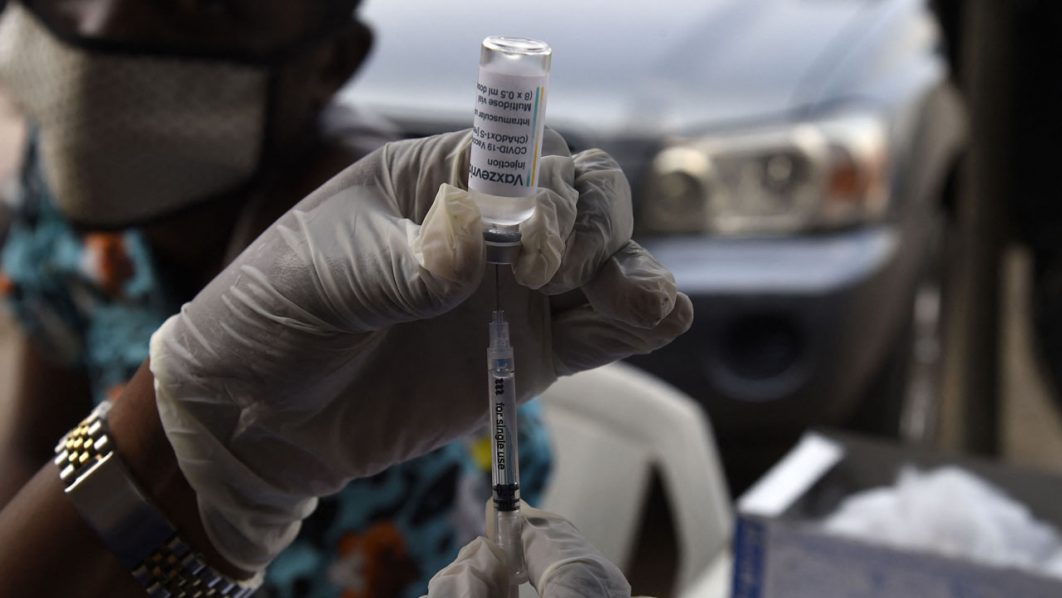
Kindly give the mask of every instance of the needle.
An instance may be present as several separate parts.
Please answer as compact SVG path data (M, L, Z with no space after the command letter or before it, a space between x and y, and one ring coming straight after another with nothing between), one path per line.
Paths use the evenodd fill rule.
M501 310L500 299L500 275L499 270L500 266L497 264L495 264L494 269L495 293L495 310L499 311Z

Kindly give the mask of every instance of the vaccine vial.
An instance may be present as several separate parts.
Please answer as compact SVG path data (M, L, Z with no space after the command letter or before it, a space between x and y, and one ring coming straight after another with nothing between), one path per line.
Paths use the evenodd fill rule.
M482 42L473 122L468 184L480 210L485 226L484 234L488 249L488 261L495 263L511 263L518 249L520 240L518 225L534 213L534 198L537 188L551 56L551 48L544 42L520 37L490 36Z

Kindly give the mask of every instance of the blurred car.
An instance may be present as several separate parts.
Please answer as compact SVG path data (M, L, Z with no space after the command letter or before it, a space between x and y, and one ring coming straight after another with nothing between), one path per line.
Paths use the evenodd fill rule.
M693 299L697 315L692 330L664 350L631 360L697 398L710 413L734 489L739 489L778 456L800 431L811 425L862 423L863 427L895 433L904 408L911 350L919 336L914 316L918 293L938 272L944 190L964 140L962 105L949 83L938 27L920 0L662 0L656 3L546 0L519 10L483 0L449 3L372 0L362 14L377 30L377 46L366 68L343 97L394 120L406 135L416 136L469 127L481 39L490 34L517 35L548 40L554 51L546 122L565 136L573 150L602 147L618 160L631 180L636 210L636 238L674 272L679 287Z

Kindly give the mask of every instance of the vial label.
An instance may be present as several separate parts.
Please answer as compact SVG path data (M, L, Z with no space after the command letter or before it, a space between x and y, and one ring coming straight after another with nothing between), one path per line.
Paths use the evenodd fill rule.
M480 69L474 113L469 173L469 188L487 194L510 197L528 196L534 194L537 186L538 166L544 123L546 76L509 75Z

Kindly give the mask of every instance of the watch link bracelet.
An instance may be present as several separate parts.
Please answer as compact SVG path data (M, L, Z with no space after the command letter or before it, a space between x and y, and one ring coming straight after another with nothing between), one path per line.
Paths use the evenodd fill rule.
M151 597L167 598L220 597L247 597L257 589L257 577L247 582L236 581L222 574L206 563L204 557L181 539L170 522L148 499L135 482L118 454L107 432L106 415L111 403L104 401L85 419L58 442L54 462L59 469L65 492L82 517Z

